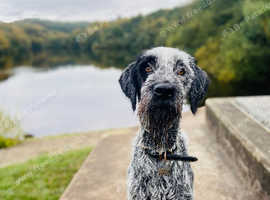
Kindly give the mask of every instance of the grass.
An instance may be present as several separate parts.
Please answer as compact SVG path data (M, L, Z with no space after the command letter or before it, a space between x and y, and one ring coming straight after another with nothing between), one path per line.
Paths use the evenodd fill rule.
M24 163L9 166L4 168L0 168L0 199L3 200L58 200L70 182L73 176L77 171L91 150L91 148L84 148L86 149L76 150L70 151L63 154L57 155L44 155Z

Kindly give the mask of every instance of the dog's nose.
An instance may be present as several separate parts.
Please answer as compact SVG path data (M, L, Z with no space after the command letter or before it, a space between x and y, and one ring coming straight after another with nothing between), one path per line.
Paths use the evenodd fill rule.
M159 97L163 97L167 98L174 97L176 90L174 86L169 83L160 83L156 85L155 85L153 89L154 91L154 95L155 95Z

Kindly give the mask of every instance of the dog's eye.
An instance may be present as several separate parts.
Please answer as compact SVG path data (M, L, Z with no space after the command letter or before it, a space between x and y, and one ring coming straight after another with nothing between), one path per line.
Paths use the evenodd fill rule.
M186 73L185 69L183 68L177 71L177 75L182 76Z
M145 68L145 70L147 73L151 73L153 70L151 66L149 66Z
M181 62L177 64L179 65L177 66L183 67L184 65L185 64Z

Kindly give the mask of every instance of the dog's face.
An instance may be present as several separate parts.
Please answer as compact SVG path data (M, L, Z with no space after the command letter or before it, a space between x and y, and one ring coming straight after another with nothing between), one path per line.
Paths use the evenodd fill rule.
M122 74L119 81L122 89L125 94L131 101L133 110L135 110L138 101L138 115L143 126L152 132L154 128L163 128L167 129L171 127L176 119L178 121L181 116L182 107L184 99L188 99L190 103L192 112L195 114L199 104L206 94L209 82L206 73L197 66L193 57L186 53L177 49L171 48L159 47L144 52L136 61L130 64Z

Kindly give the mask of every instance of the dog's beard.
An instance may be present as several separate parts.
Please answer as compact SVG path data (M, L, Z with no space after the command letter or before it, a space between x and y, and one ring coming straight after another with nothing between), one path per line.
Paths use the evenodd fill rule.
M166 104L160 105L156 104L150 97L142 98L138 108L138 114L142 127L150 134L146 136L148 145L154 145L154 148L167 150L171 148L176 139L176 137L179 121L181 117L182 105L182 101L177 101L172 104Z

